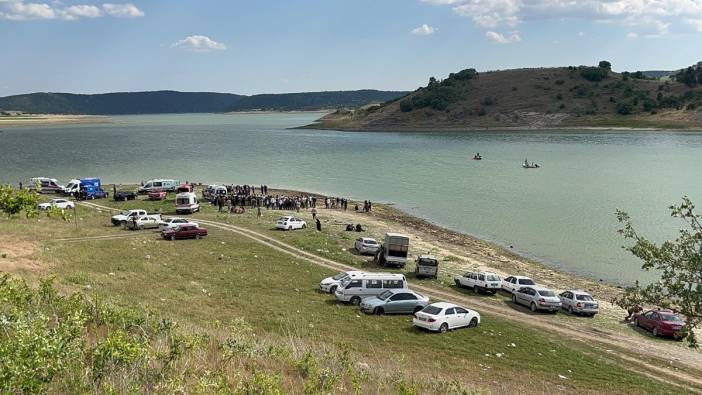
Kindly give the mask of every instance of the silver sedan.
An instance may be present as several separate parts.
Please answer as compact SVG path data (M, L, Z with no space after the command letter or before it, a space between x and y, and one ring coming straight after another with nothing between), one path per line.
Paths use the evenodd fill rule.
M556 312L561 309L561 302L559 297L551 290L540 287L523 287L512 294L512 300L514 303L523 305L529 307L532 312L535 312L539 310L544 310L552 312Z
M597 300L596 302L591 295L586 292L578 290L569 290L562 292L559 296L562 304L562 308L567 310L571 314L577 314L589 316L594 316L599 312Z
M429 299L425 296L415 292L405 289L397 289L393 290L389 289L376 296L363 299L360 305L361 311L370 314L413 314L421 310L429 304Z

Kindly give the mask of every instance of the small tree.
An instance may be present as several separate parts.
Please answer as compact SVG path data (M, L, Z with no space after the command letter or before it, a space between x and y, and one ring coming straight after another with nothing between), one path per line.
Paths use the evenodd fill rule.
M611 70L612 65L611 64L609 61L604 60L599 62L598 67L604 69Z
M9 217L20 213L21 211L25 211L26 217L29 218L38 214L37 210L37 206L39 199L39 194L34 190L26 189L16 189L10 185L0 185L0 210L4 212Z
M657 245L639 234L635 229L628 214L618 209L616 214L619 221L624 226L619 232L628 240L632 240L635 244L625 248L643 261L642 269L649 271L653 269L660 273L660 280L643 288L638 291L632 288L627 289L631 299L633 294L640 295L643 302L667 308L675 308L686 317L686 325L684 329L689 332L687 339L691 347L697 347L697 342L693 330L698 327L702 321L702 216L696 214L694 205L688 197L683 197L681 205L670 206L672 217L681 219L687 226L680 230L678 238L673 241L666 241L661 244Z

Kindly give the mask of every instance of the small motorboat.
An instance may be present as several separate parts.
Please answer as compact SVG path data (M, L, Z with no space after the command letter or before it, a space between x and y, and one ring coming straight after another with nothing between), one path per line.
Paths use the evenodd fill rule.
M540 167L541 166L536 163L533 162L531 163L530 164L526 158L522 165L523 168L531 169Z
M476 160L482 160L482 158L480 154L478 153L471 159Z

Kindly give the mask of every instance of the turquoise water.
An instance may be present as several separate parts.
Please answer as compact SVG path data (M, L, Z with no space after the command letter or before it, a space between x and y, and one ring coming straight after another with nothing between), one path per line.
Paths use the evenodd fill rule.
M113 124L7 128L0 135L0 181L13 183L34 176L51 176L64 181L76 177L98 176L107 182L131 183L152 178L176 178L190 181L264 184L395 203L398 207L442 225L500 243L562 270L626 284L636 279L651 280L651 276L640 271L638 262L621 249L623 241L616 232L615 208L629 210L642 232L658 240L675 237L678 224L668 216L667 207L686 194L702 204L702 134L675 132L563 132L373 133L297 130L286 128L309 123L320 114L298 113L294 114L168 115L114 117ZM542 169L529 170L520 167L525 157L542 164ZM476 151L482 153L483 161L470 160Z

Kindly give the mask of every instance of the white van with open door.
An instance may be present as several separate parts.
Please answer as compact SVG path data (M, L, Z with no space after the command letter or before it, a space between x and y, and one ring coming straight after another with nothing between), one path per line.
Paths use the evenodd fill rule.
M338 301L346 302L350 302L355 305L360 304L361 300L365 298L378 295L388 289L407 289L407 281L404 275L391 273L363 273L352 277L345 278L338 287L335 292L335 296Z
M195 193L191 192L186 192L184 193L180 193L176 195L176 213L181 214L186 213L191 214L200 210L199 202Z

